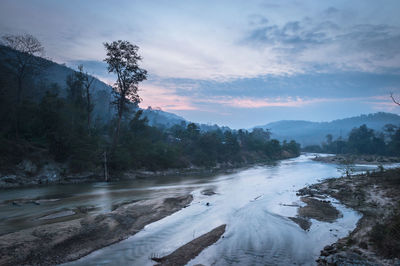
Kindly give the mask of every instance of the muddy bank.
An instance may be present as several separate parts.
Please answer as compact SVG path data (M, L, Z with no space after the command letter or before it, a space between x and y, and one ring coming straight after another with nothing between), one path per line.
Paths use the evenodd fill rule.
M334 222L343 215L334 207L332 205L329 201L318 199L313 198L309 196L310 197L302 197L300 198L302 202L306 203L306 205L298 208L298 213L296 217L288 217L293 221L299 225L303 230L307 230L311 227L312 223L309 219L314 219L319 221L328 222Z
M141 230L146 225L161 219L187 206L193 199L191 195L185 195L172 198L167 198L152 200L145 200L122 206L109 213L96 215L70 221L44 225L0 236L0 265L52 265L75 260L88 254L93 251L125 239Z
M170 266L175 265L173 266L185 265L191 260L201 253L204 249L218 241L225 231L226 226L225 224L215 228L211 231L193 240L179 248L169 255L159 258L153 258L151 259L159 263L156 265Z
M342 164L355 164L372 165L389 164L394 163L398 163L400 162L400 158L398 157L388 157L384 156L368 155L335 155L322 157L317 155L316 157L311 160L327 163Z
M385 171L326 180L320 183L309 186L299 191L302 196L308 196L321 197L328 195L339 200L342 204L359 212L364 215L359 221L355 230L351 232L348 236L339 240L332 245L326 247L321 251L321 255L317 261L319 265L345 265L349 264L364 265L394 265L400 261L400 168Z
M307 230L311 227L312 223L310 219L314 219L319 221L328 222L334 222L343 215L330 203L330 201L313 198L309 195L306 197L302 197L299 199L307 205L299 207L297 213L298 213L296 217L288 217L293 221L299 225L303 230Z

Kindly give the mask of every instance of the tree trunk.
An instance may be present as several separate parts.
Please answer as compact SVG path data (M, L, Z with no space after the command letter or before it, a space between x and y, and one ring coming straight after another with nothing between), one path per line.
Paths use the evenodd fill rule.
M89 135L91 134L91 126L90 128L91 120L91 102L90 98L89 89L87 89L87 124Z
M120 126L122 118L122 114L123 110L122 101L123 100L119 99L118 108L118 117L116 130L113 142L113 150L115 149L118 143L119 136L120 130Z
M19 137L19 132L20 116L20 112L22 93L22 77L18 77L18 84L16 100L15 113L15 130L16 138L18 141Z
M104 177L106 182L108 182L108 178L109 180L108 176L107 161L107 153L105 150L103 154L104 162Z

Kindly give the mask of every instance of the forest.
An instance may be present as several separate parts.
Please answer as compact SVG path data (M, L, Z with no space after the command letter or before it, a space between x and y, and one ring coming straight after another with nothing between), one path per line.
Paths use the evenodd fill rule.
M353 129L346 140L340 137L334 140L331 134L326 135L326 141L320 145L313 145L304 147L302 151L322 153L343 154L375 155L392 156L400 156L400 127L392 124L388 124L384 127L383 132L377 132L369 128L365 125Z
M238 166L249 163L266 162L278 159L298 156L300 152L300 145L293 141L281 143L271 138L268 130L256 129L251 132L244 130L228 130L219 128L211 131L202 131L197 124L183 122L168 128L150 126L147 119L138 105L141 99L138 93L139 83L146 79L147 72L137 66L141 59L138 53L138 47L127 42L121 41L104 44L107 54L108 71L118 77L113 87L113 117L108 120L95 118L93 114L93 91L97 90L93 84L94 78L86 72L82 66L68 76L64 83L52 83L40 82L38 78L50 62L41 58L43 47L35 37L30 35L3 36L3 45L0 50L2 54L0 62L0 122L1 126L0 143L1 169L11 169L25 158L38 162L46 158L68 165L68 171L75 172L99 168L106 162L109 170L115 172L131 169L140 169L157 170L172 168L227 166ZM125 50L125 57L121 56Z

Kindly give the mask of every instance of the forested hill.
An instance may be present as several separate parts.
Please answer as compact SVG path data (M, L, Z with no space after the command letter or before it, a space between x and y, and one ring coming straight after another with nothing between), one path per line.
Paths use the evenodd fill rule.
M270 138L269 133L261 129L250 132L246 130L233 131L227 128L209 125L200 125L189 123L178 116L149 108L145 110L138 110L134 102L127 100L126 95L135 97L135 91L121 93L127 86L118 84L118 89L112 91L110 87L98 80L93 81L92 77L86 73L82 67L75 71L47 60L27 54L21 53L2 47L0 61L0 171L23 178L23 180L7 179L6 183L40 182L58 182L56 176L66 178L71 174L89 172L89 176L99 177L108 179L108 173L118 175L125 171L133 169L162 170L173 168L220 167L242 166L249 163L264 162L297 156L301 153L299 145L293 141L281 143ZM112 43L123 55L138 57L134 49L125 49L132 46L127 42L116 41ZM38 43L31 35L13 37L17 40L21 39ZM139 84L125 79L130 84L128 88L135 89ZM54 175L46 170L49 164L58 173ZM122 60L108 52L106 59ZM139 76L135 76L131 80L139 80ZM107 51L111 52L110 46L106 46ZM3 179L0 175L0 186Z
M294 120L286 120L274 122L261 126L257 126L256 128L270 129L272 137L282 141L286 139L293 139L304 146L311 145L318 145L324 141L325 141L327 134L331 134L335 139L341 136L346 139L353 128L358 127L364 124L369 128L373 129L376 131L382 131L382 128L387 124L393 124L397 126L400 125L400 116L395 114L380 112L378 113L363 115L342 119L334 120L330 122L317 122Z
M42 58L35 58L44 66L30 83L30 89L24 91L24 97L39 101L45 94L53 84L57 84L59 89L58 93L62 97L66 97L67 93L67 87L66 80L69 75L76 73L76 71L64 65ZM112 94L112 87L96 78L94 78L93 85L93 94L94 108L93 112L95 119L99 119L105 122L113 118L113 109L110 105ZM144 110L143 115L147 117L150 125L165 127L169 127L187 121L183 118L174 114L159 110L148 108ZM2 59L12 60L19 52L4 46L0 45L0 54ZM14 80L7 80L13 75L7 75L7 70L3 69L0 69L2 74L1 81L4 85L11 84Z

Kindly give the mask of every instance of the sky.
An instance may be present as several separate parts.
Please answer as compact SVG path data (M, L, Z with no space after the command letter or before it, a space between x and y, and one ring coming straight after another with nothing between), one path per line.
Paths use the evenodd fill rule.
M149 72L148 80L140 84L141 107L153 106L181 116L190 121L230 126L232 128L248 128L279 120L300 120L325 121L381 111L400 114L400 108L391 102L389 95L393 92L400 97L400 1L376 0L287 1L185 0L154 1L50 0L1 0L0 5L0 35L29 33L37 37L45 47L47 57L57 62L73 67L82 64L91 73L111 85L116 78L106 72L104 42L126 40L140 47L139 52L143 58L140 66Z

